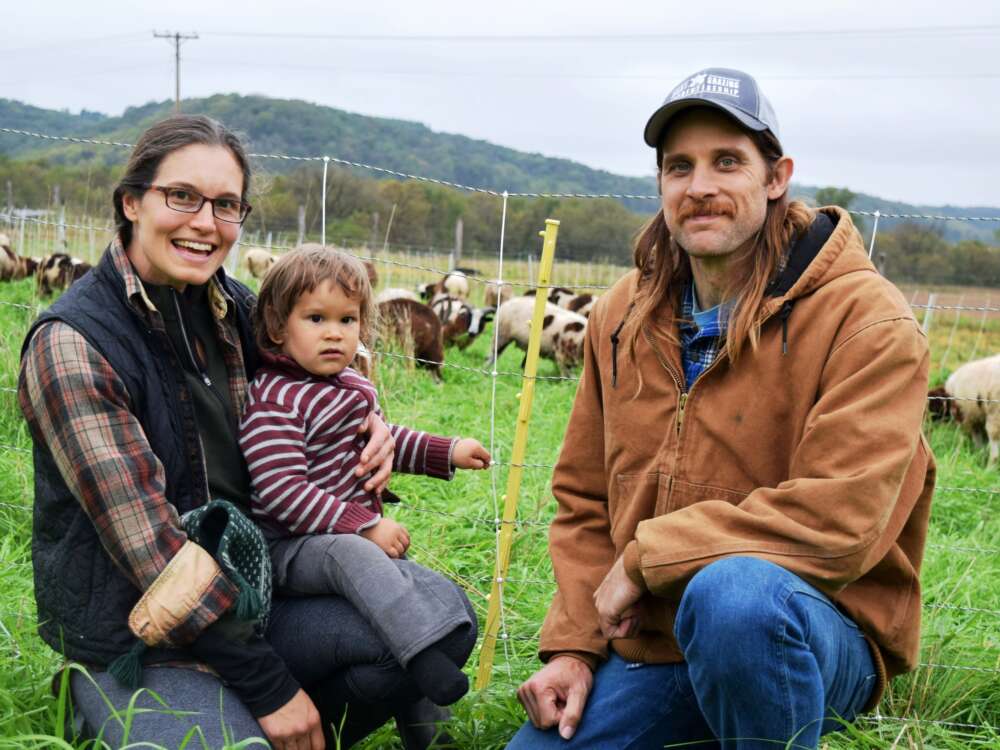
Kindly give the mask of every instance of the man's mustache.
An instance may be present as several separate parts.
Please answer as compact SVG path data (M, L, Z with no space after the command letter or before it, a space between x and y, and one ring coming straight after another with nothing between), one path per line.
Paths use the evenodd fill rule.
M683 204L679 213L678 221L683 221L694 216L707 215L732 216L733 212L731 205L727 202L721 201L700 201Z

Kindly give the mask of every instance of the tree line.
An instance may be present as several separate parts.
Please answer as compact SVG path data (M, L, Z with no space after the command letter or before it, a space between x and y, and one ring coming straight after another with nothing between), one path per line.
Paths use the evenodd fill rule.
M485 193L460 191L431 183L412 180L375 179L349 169L331 166L327 174L327 239L356 243L400 245L448 250L456 245L456 224L461 220L463 254L493 256L498 251L502 217L502 198ZM587 262L611 262L630 265L632 240L650 214L633 212L614 199L509 198L505 224L505 253L515 258L539 251L538 233L547 217L560 219L559 256ZM991 243L974 240L947 242L940 225L909 221L877 232L874 259L879 268L893 281L1000 287L1000 235ZM84 215L111 224L111 195L122 166L93 163L52 164L45 160L16 160L0 155L0 201L9 208L51 209L64 205L70 215ZM269 235L295 238L300 230L300 212L305 235L317 237L321 225L322 175L314 166L278 173L257 169L249 198L254 207L244 230L261 239ZM817 190L817 203L850 207L855 195L842 187ZM855 220L867 243L871 227L859 218Z

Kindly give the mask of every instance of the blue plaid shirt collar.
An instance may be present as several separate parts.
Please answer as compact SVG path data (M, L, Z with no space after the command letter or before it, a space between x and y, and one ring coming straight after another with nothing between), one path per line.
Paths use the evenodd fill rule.
M707 311L696 311L696 301L693 281L686 286L682 300L679 331L686 390L690 388L703 371L709 367L715 359L721 346L731 309L731 303L719 305Z

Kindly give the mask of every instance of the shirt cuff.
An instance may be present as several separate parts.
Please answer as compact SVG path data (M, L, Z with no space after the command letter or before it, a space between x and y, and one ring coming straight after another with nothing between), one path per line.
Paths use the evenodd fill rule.
M454 475L454 470L451 463L451 459L454 446L457 442L457 438L447 438L434 435L428 435L428 443L425 461L425 474L431 477L448 480L452 479Z

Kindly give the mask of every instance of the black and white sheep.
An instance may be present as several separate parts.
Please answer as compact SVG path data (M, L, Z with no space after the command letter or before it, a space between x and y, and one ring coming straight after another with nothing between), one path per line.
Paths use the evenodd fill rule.
M442 324L442 332L443 342L445 346L454 344L463 350L468 347L483 330L487 322L493 318L496 311L492 308L474 308L463 300L444 293L435 296L431 304L432 308Z
M547 298L548 302L564 308L566 308L569 300L577 296L573 290L563 287L550 287ZM523 296L534 297L539 289L533 288L525 292Z
M991 357L964 364L948 377L943 389L938 388L930 392L930 411L938 418L950 417L955 420L977 445L982 445L985 439L989 444L988 466L995 466L1000 458L1000 354Z
M568 375L571 368L581 363L587 319L581 315L546 302L541 334L540 355L556 362L562 375ZM501 305L496 314L497 338L497 356L512 342L527 352L531 324L536 300L530 296L516 297ZM486 365L493 364L492 352Z

